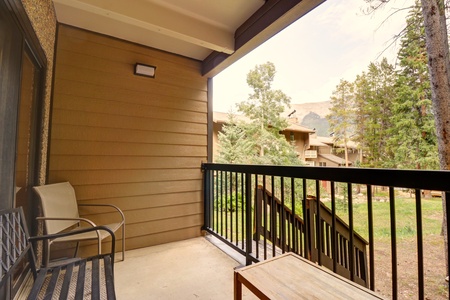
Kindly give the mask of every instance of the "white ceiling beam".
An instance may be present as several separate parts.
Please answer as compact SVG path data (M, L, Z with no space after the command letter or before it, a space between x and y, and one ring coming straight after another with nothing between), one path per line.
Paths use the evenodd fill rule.
M56 7L65 7L107 18L125 24L130 25L196 45L216 51L230 54L234 52L234 33L228 32L222 28L215 27L201 21L147 1L139 0L110 0L106 1L100 0L53 0ZM64 23L66 20L58 20ZM57 14L61 16L64 14Z

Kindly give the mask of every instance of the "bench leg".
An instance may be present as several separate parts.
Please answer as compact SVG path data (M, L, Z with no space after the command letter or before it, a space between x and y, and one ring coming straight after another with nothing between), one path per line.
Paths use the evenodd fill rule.
M234 299L237 300L241 300L242 298L242 283L239 281L238 276L239 276L238 273L235 272L234 275Z

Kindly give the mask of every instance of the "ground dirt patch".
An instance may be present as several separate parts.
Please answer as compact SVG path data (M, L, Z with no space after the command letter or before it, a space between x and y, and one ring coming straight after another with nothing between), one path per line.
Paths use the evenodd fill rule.
M436 299L448 299L448 284L445 280L446 275L445 266L443 237L439 235L426 235L423 242L424 252L425 299L433 300ZM418 299L418 270L417 247L416 239L409 238L398 241L397 246L398 290L398 299ZM375 242L375 291L383 296L390 299L392 295L392 276L391 247L390 240Z

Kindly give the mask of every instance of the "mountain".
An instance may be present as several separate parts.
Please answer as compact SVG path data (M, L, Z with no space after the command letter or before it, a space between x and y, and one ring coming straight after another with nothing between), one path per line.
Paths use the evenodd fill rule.
M306 115L300 123L300 125L304 126L308 128L315 129L317 135L320 136L329 136L329 124L326 118L322 117L321 117L317 114L313 112L310 112L310 113Z
M297 104L291 104L291 111L296 110L295 116L299 119L297 120L303 120L304 117L311 112L313 112L323 118L329 113L329 110L331 106L331 101L325 101L321 102L316 102Z
M323 102L317 102L298 104L291 104L291 111L295 110L296 112L291 116L297 118L300 125L313 129L315 129L318 136L329 136L329 126L328 122L325 117L329 112L331 101L325 101Z

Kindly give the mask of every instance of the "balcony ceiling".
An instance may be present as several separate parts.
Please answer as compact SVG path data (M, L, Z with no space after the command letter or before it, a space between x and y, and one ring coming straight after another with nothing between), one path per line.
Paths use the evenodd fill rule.
M255 48L321 3L326 0L145 0L53 0L59 22L144 45L202 61L203 65L203 74L212 76Z

